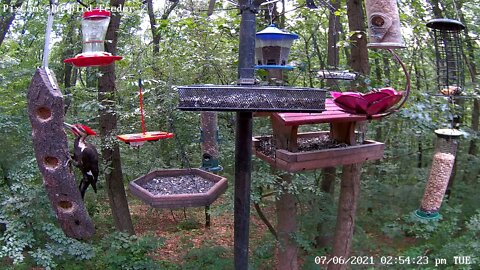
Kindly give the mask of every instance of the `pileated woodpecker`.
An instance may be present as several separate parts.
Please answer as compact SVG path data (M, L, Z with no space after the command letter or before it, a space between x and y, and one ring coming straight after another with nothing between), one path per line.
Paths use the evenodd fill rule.
M71 125L67 123L64 123L65 127L69 128L71 132L75 135L74 145L73 164L80 169L83 175L83 178L80 183L79 188L83 199L86 191L89 185L91 185L95 193L98 191L96 185L98 178L99 171L98 166L98 153L95 147L91 143L86 142L86 138L90 135L97 135L93 130L86 126L81 124L77 124Z

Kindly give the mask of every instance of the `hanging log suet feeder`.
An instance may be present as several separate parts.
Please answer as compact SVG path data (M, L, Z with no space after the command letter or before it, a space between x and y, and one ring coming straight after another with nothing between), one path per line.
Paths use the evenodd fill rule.
M115 61L121 60L122 56L115 56L105 51L104 41L110 20L111 12L103 9L93 9L83 13L82 26L83 48L82 53L75 56L75 57L64 60L65 63L71 63L77 67L90 67L110 65Z
M426 25L428 28L432 29L434 36L435 54L436 58L437 78L438 91L435 95L453 96L458 95L462 92L464 84L464 70L462 53L461 32L466 27L458 21L450 19L434 19L429 21Z

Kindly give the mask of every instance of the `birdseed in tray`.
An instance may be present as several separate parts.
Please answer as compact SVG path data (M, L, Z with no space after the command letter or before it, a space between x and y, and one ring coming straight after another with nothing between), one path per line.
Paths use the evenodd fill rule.
M151 193L155 195L163 195L184 194L207 193L214 185L216 183L205 179L200 176L196 175L181 175L179 176L157 177L141 185L145 189Z
M340 143L333 139L328 136L319 136L321 137L303 138L298 138L297 142L298 144L298 152L305 152L319 150L347 147L349 145L344 143ZM262 138L260 142L258 150L264 154L273 158L275 157L275 153L277 149L274 141L272 137Z

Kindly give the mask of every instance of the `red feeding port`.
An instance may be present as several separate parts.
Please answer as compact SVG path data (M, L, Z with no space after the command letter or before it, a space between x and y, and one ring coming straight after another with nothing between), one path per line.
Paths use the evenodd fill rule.
M128 144L133 143L138 143L148 141L157 141L161 139L164 139L171 138L175 135L172 133L156 131L154 132L150 132L131 134L118 135L117 138L122 141Z
M70 58L63 61L66 63L72 63L74 66L79 67L83 67L104 66L109 65L116 61L120 60L124 57L120 56L116 56L109 54L111 53L103 52L98 52L94 54L87 53L89 54L79 54L72 58Z

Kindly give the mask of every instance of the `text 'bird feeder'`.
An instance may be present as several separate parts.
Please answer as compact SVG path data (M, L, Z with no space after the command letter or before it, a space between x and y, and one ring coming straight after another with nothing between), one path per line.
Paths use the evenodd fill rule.
M289 55L293 40L298 39L298 35L284 31L284 30L277 28L274 23L263 30L256 33L255 44L255 48L256 68L263 69L293 69L293 67L287 64L288 55Z
M104 66L112 64L112 63L123 58L120 56L115 56L105 51L104 41L110 20L111 12L103 9L92 9L83 13L82 26L83 49L82 53L75 56L75 57L64 60L65 63L71 63L77 67L85 67Z
M458 95L462 92L464 84L464 72L462 54L462 47L460 35L461 31L466 27L458 21L450 19L432 19L425 25L433 30L436 56L438 94L449 96Z
M405 48L400 29L400 19L396 0L366 0L366 11L368 20L369 38L369 43L366 45L370 48L388 49Z
M437 136L436 145L428 181L424 193L420 208L414 213L419 217L425 219L437 219L440 217L439 210L443 200L455 162L455 157L458 144L457 140L462 134L461 132L455 129L440 129L435 131Z

